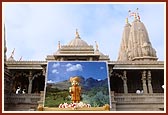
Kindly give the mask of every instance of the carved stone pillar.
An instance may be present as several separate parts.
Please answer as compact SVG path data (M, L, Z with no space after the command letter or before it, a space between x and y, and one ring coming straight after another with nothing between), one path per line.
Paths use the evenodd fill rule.
M28 93L29 94L31 94L32 90L32 82L34 78L34 76L33 76L31 71L30 70L28 78L29 80Z
M114 91L111 91L111 105L112 103L111 111L116 111L116 105L117 101L116 103L115 98Z
M46 74L46 66L43 66L42 73L44 77Z
M123 78L122 76L123 81L124 93L127 94L128 92L127 82L126 71L123 72Z
M150 94L154 93L153 92L153 89L151 83L151 71L148 71L147 77L148 83L148 89Z
M147 94L147 90L146 81L146 71L143 71L142 73L142 77L141 81L142 79L143 90L144 94Z
M110 65L109 67L109 71L108 69L109 73L109 77L111 77L113 72L113 69Z

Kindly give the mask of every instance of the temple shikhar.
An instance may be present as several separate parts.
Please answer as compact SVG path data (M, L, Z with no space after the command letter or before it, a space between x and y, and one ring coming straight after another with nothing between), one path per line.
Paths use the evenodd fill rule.
M126 22L124 26L123 33L121 41L120 48L117 61L111 61L108 55L103 54L98 48L98 44L95 40L95 45L88 45L88 43L82 39L77 29L74 38L70 42L63 46L58 40L58 46L57 51L50 54L45 57L46 61L28 61L24 60L16 61L14 58L14 53L12 53L10 57L6 59L6 54L7 50L5 34L4 35L4 107L4 111L36 111L39 104L42 104L43 101L46 72L47 62L50 61L107 61L108 65L110 82L111 98L112 107L109 109L112 111L164 111L164 61L158 61L157 53L150 41L147 30L138 13L135 13L133 22L131 24L126 17Z

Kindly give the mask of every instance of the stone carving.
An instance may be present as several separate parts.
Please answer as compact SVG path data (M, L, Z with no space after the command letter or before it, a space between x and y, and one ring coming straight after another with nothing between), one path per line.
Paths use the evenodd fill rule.
M28 76L29 80L28 91L28 94L31 94L32 88L32 81L34 80L34 76L33 76L31 71L30 70L29 77Z
M121 78L123 82L124 93L127 94L128 93L127 80L127 71L123 71L122 74L112 71L111 76L112 77L116 76L117 77Z
M146 81L146 71L143 71L142 74L142 80L141 78L142 82L142 83L144 94L147 94L147 90Z
M139 60L157 60L157 57L155 49L152 46L149 39L147 30L146 29L144 25L141 21L136 18L135 19L131 25L127 22L124 28L122 39L121 43L120 48L118 59L118 61L125 61L132 60L130 61Z
M150 94L154 93L153 92L152 84L151 83L151 78L152 80L151 75L151 71L148 71L147 75L148 85L148 89Z

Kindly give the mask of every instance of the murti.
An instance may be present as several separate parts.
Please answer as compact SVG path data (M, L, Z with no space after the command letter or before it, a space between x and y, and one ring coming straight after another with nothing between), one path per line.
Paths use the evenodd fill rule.
M68 104L68 103L61 104L60 103L59 108L70 108L74 109L88 107L86 108L90 108L92 106L89 104L87 104L79 101L82 99L80 98L81 96L81 86L79 86L80 78L76 76L74 77L70 77L70 81L72 86L70 88L69 86L69 91L71 95L71 97L72 103Z
M79 86L80 78L76 76L75 77L71 77L70 80L72 86L69 88L69 91L71 95L71 99L73 103L79 103L80 101L81 90L81 86Z

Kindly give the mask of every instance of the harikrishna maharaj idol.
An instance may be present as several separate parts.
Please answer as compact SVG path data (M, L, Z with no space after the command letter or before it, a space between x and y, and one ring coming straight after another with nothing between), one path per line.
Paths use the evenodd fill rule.
M71 99L73 103L79 103L80 102L81 90L81 86L79 86L80 78L78 77L70 77L70 81L72 86L70 88L69 86L69 91L71 95Z

